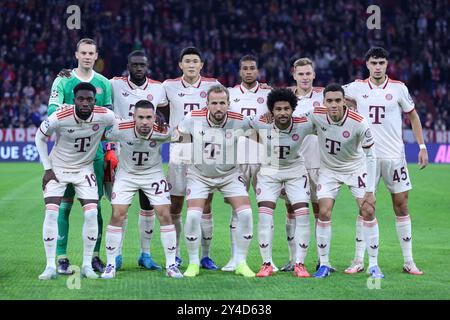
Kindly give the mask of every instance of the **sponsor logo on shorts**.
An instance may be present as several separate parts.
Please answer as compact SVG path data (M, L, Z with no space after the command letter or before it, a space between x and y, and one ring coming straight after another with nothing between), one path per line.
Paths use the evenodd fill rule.
M261 188L257 188L256 193L258 195L262 194L261 193Z
M318 184L317 187L317 191L320 191L322 186L320 185L322 184Z
M111 197L111 199L115 199L116 197L116 193L114 192L112 192Z
M205 91L203 91L200 93L200 97L202 98L206 98L207 94Z
M263 97L259 97L257 100L257 102L261 104L264 103L264 98Z
M186 190L186 195L190 195L191 191L190 187L189 189L188 187Z
M154 100L153 99L153 96L150 94L147 95L147 100L150 101Z
M344 131L342 135L343 135L344 138L349 138L350 136L350 132L346 130L347 131Z
M99 124L95 124L95 126L94 124L92 128L93 130L94 131L98 131L100 127Z

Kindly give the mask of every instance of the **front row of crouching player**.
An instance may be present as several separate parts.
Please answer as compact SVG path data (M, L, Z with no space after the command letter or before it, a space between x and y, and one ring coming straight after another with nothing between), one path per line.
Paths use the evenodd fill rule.
M73 184L85 214L83 230L84 252L81 274L92 279L99 277L90 266L98 229L96 215L98 195L93 166L94 155L102 137L120 143L119 163L111 196L112 216L106 232L107 266L101 278L114 278L116 274L116 257L122 241L122 225L135 193L142 190L156 210L161 225L160 232L166 259L166 275L175 278L183 277L176 264L177 234L170 213L170 187L164 175L160 154L160 145L165 142L189 143L192 147L192 160L187 173L187 214L184 232L190 262L183 276L196 277L200 271L199 250L201 238L200 219L209 194L219 190L237 215L235 273L247 277L264 277L272 275L274 271L272 260L273 216L277 200L283 188L295 214L295 230L294 241L296 245L294 275L298 277L309 277L305 262L310 236L309 211L310 190L308 175L299 151L305 136L317 134L320 151L320 167L317 194L319 201L319 215L315 232L320 265L313 277L320 278L328 276L332 270L329 260L331 237L331 216L335 199L342 184L349 187L358 204L363 222L363 234L369 256L369 274L376 279L384 277L377 263L379 239L378 225L375 216L375 195L376 159L373 146L374 140L368 124L363 117L345 106L344 90L337 84L328 85L324 91L323 105L300 117L292 116L298 100L290 89L273 89L268 96L269 113L259 117L247 117L230 111L229 91L221 85L213 85L207 92L207 108L188 113L176 128L169 129L155 122L154 105L143 99L136 104L133 120L118 120L110 110L95 106L95 87L88 83L81 83L74 88L74 106L64 105L41 124L36 136L36 144L44 166L43 188L46 207L43 234L47 265L39 279L51 279L56 277L55 254L58 229L56 220L60 203L67 184ZM247 190L247 183L235 160L238 138L243 135L257 138L264 151L265 159L257 175L256 192L259 213L258 238L263 264L257 275L250 269L246 260L253 234L253 217ZM55 132L57 141L49 157L46 141Z

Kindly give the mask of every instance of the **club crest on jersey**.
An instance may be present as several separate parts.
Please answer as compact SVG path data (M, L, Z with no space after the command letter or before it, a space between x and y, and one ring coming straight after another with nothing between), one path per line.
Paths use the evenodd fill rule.
M349 138L350 136L350 132L346 130L346 131L343 132L342 135L344 138Z
M103 90L99 87L97 87L96 90L97 94L100 94L98 95L102 94Z
M320 106L320 102L316 101L314 101L313 106L316 107Z
M263 97L259 97L257 100L257 102L261 104L264 103L264 98Z
M225 135L226 139L230 139L232 137L232 133L231 132L227 132Z
M94 131L98 131L100 127L100 125L99 124L95 124L95 126L94 124L92 128L93 130Z
M157 145L156 141L154 140L153 139L150 143L150 147L153 148Z
M147 100L150 101L154 100L153 99L153 96L150 94L147 95Z
M393 96L390 94L386 94L385 98L387 98L385 99L389 101L392 100Z
M122 95L125 97L129 96L129 93L125 91L124 92L123 90Z
M293 142L294 141L298 141L299 139L299 135L297 134L293 134L292 137Z
M207 94L205 91L203 91L200 93L200 97L202 98L206 98Z

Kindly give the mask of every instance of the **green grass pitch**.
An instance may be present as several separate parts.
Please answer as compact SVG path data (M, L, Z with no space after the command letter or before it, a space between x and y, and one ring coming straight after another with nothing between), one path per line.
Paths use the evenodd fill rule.
M377 195L377 213L380 229L380 250L379 263L386 277L379 285L379 289L369 289L367 284L368 274L346 275L342 272L348 265L354 254L354 229L357 210L355 202L346 188L342 189L333 213L333 235L331 247L331 261L338 271L326 279L297 279L290 273L280 272L269 278L251 279L220 271L202 271L197 278L168 279L163 272L143 270L137 266L139 247L137 227L137 196L129 214L129 222L124 245L124 267L114 280L93 280L81 279L79 289L67 287L67 277L59 276L55 281L39 281L38 276L45 268L45 256L42 240L42 225L44 214L44 206L40 187L43 170L41 164L1 163L0 168L0 299L175 299L229 299L236 300L285 299L450 299L450 165L431 165L420 172L415 164L409 166L414 188L410 194L409 206L413 224L413 251L416 264L426 272L424 276L411 276L401 272L403 260L395 229L394 218L389 195L382 184ZM230 257L229 225L230 211L220 195L216 195L213 205L214 219L214 233L211 255L219 266L223 266ZM280 200L275 215L275 230L273 256L275 264L280 267L288 260L288 253L285 232L284 204ZM81 226L83 221L80 206L77 202L71 215L69 241L69 258L74 265L80 265L82 258ZM254 217L254 235L248 259L249 266L256 272L261 263L257 239L257 214L255 210ZM164 258L157 227L152 242L152 255L159 264L164 265ZM306 264L311 274L314 270L316 259L315 242L312 237ZM111 207L107 200L102 200L103 216L106 227L111 214ZM187 264L187 254L182 242L183 272ZM101 256L105 259L103 242ZM256 203L252 194L253 209Z

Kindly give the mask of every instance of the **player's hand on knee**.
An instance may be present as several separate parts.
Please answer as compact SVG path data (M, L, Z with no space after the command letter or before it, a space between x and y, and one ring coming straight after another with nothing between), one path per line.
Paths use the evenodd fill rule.
M57 182L59 182L59 181L56 176L52 169L48 169L50 170L45 170L45 171L42 182L42 190L45 190L45 188L49 181L54 180Z
M59 70L58 77L62 77L69 78L71 77L71 73L72 69L62 69L60 72Z
M373 192L366 192L364 196L363 200L361 204L361 210L364 216L369 215L373 215L375 212L375 207L376 201L375 196Z

